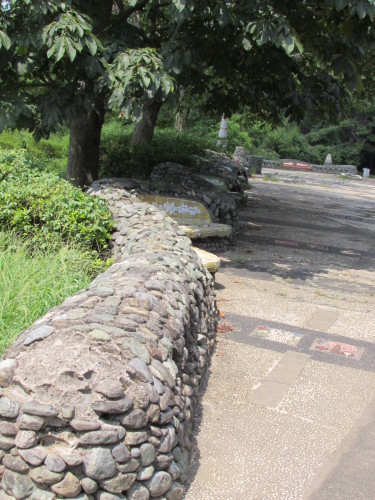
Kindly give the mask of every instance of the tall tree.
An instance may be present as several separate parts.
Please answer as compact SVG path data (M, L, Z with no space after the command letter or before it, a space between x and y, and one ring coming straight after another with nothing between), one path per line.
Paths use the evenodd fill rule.
M107 0L69 0L62 2L55 0L10 0L1 4L0 33L0 130L7 128L28 128L34 131L35 138L47 137L63 123L70 127L70 139L67 177L79 186L89 185L98 175L99 149L101 130L107 109L119 109L131 97L142 96L146 88L150 96L158 93L163 96L172 90L173 82L164 70L161 55L146 43L132 18L147 1L138 3Z
M136 129L137 141L150 140L160 104L172 89L174 81L195 96L200 96L205 107L229 114L244 103L263 116L274 118L282 114L301 117L305 109L315 109L329 115L338 114L349 98L345 85L354 88L360 84L358 62L375 43L375 0L266 0L65 0L9 0L3 4L0 22L0 89L1 95L0 128L28 127L34 129L36 137L46 136L64 121L71 129L68 175L78 184L88 184L97 174L98 150L101 128L106 110L121 107L124 114L133 112L143 104L146 118Z

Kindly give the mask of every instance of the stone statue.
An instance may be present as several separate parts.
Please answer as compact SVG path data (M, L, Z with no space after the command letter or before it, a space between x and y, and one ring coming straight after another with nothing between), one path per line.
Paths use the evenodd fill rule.
M327 154L324 164L332 165L332 158L331 154Z

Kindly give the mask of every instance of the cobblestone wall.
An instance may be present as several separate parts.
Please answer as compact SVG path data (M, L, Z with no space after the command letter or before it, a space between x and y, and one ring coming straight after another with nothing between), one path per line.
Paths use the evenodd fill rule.
M191 249L190 240L182 235L175 223L153 207L139 202L128 192L112 183L110 189L98 184L89 189L91 193L108 199L117 225L113 244L117 261L85 289L52 310L21 334L5 355L0 365L0 454L3 470L0 498L27 498L40 500L57 498L106 499L124 498L141 500L150 498L181 499L188 471L192 420L200 386L214 343L217 318L212 279Z
M341 173L358 174L357 167L352 165L321 165L309 164L313 172L329 173ZM282 161L268 160L264 160L264 167L272 169L283 169ZM285 169L288 170L288 168Z

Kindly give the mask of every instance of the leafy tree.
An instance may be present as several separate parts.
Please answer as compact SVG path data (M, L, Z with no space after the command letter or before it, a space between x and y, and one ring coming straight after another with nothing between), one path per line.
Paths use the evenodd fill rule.
M68 175L78 185L88 185L98 176L98 167L100 136L105 114L108 109L119 109L130 96L141 96L146 88L150 94L168 94L173 87L172 81L164 70L160 53L145 44L137 26L130 19L146 2L128 5L120 1L106 0L69 0L62 2L55 0L10 0L2 4L0 24L0 87L1 91L0 128L28 128L34 130L35 138L47 137L63 123L67 123L70 128Z
M375 42L375 0L284 0L232 0L68 0L61 2L54 0L10 0L3 4L0 28L0 87L2 98L0 128L30 127L34 129L36 137L46 136L64 122L69 124L71 133L68 174L78 184L87 184L96 177L101 126L107 109L121 108L124 117L139 110L141 102L146 116L136 128L137 141L150 140L160 107L173 87L173 77L178 86L193 97L198 96L203 108L229 113L246 104L256 113L276 120L282 114L300 118L306 109L316 109L330 116L339 113L349 98L345 85L353 88L360 86L358 61Z

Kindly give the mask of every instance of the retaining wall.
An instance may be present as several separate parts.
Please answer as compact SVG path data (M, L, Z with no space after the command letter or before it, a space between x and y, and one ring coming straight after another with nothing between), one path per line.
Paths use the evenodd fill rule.
M334 173L341 173L358 174L357 167L352 165L321 165L309 164L313 172L318 172L331 174ZM293 170L298 170L298 168L292 169L294 168L284 168L282 164L283 161L295 161L293 160L279 160L281 161L273 160L264 160L263 165L266 168L274 169Z
M104 499L126 498L142 500L150 498L181 499L190 459L192 420L200 386L214 345L217 317L212 278L199 261L189 242L172 220L151 206L140 202L128 192L113 183L109 186L94 183L89 192L107 199L114 214L117 229L113 236L116 263L92 282L90 286L51 311L18 336L0 364L0 452L3 468L0 498L28 498L40 500L57 498Z

